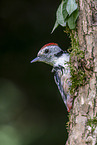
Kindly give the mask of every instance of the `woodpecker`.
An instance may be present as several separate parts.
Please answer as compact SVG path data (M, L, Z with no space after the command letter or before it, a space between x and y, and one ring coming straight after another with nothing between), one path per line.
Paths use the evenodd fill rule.
M72 107L72 102L73 100L70 94L70 93L69 89L71 85L70 78L70 69L68 63L70 58L69 54L64 52L58 45L57 43L49 43L45 45L39 50L39 51L36 58L31 61L31 63L38 62L43 62L48 64L52 66L53 66L52 72L54 72L54 78L55 82L57 85L60 93L65 104L67 108L67 111L70 112L70 110Z

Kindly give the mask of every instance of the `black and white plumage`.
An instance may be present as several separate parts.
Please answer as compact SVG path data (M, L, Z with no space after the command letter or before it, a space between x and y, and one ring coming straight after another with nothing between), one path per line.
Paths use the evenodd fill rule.
M38 53L37 57L33 60L30 62L32 63L37 61L42 62L49 64L53 66L52 72L54 72L54 79L56 84L57 84L59 91L66 106L68 111L69 112L72 107L72 102L73 100L71 96L70 97L70 93L69 89L71 85L70 78L70 69L68 65L69 60L69 56L70 57L68 53L64 53L64 51L55 43L49 43L45 45L40 49L40 51Z
M55 68L57 67L53 68L53 71L55 71L54 76L55 83L57 84L59 91L66 106L68 111L69 112L72 106L72 102L73 100L74 99L70 98L70 93L69 89L71 85L70 81L69 70L66 69L65 71L64 67L60 66L59 67Z

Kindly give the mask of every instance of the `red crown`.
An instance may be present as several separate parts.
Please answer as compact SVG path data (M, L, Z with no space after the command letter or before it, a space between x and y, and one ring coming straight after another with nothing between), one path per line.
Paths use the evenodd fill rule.
M58 46L58 44L56 43L49 43L45 45L40 49L42 49L47 46L51 46L55 45Z

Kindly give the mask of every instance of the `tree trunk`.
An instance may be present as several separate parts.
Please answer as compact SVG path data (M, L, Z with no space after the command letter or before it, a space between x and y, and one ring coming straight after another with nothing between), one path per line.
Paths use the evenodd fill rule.
M85 52L85 59L87 62L87 67L91 66L90 65L90 60L92 60L93 64L93 71L89 81L86 85L79 87L78 96L75 98L73 107L70 118L70 129L68 139L66 145L97 145L97 0L76 0L78 1L79 13L79 17L77 25L77 28L79 40L79 48Z

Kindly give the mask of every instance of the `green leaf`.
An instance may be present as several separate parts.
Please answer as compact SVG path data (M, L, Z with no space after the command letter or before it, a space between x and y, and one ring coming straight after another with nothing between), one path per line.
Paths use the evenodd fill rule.
M68 15L68 13L66 9L67 3L68 0L67 0L63 1L63 3L62 12L64 20L65 21Z
M64 27L65 25L66 27L66 23L65 19L67 18L68 14L66 9L66 5L68 0L63 0L65 1L62 1L57 10L56 15L56 20L55 24L51 33L53 33L56 28L57 28L59 24Z
M62 0L61 4L60 4L56 14L57 18L57 22L62 26L66 26L66 22L64 20L63 12L64 10L63 5L66 3L63 1Z
M68 20L68 25L70 29L74 29L75 27L75 22L73 20L73 16L71 16Z
M74 1L76 0L62 0L62 1L57 10L56 15L56 20L55 24L51 33L55 32L54 31L58 26L59 25L64 26L62 27L66 26L66 22L67 23L70 29L74 29L75 27L75 23L77 19L78 15L78 11L76 2Z
M68 0L67 4L66 9L69 15L70 15L77 9L77 5L75 1L76 0Z
M76 9L73 13L73 16L75 23L77 19L79 14L78 9Z
M67 21L68 23L68 25L70 29L74 29L75 27L75 23L78 17L78 9L72 13L69 17Z
M59 25L57 21L57 19L52 30L51 35L54 31Z

